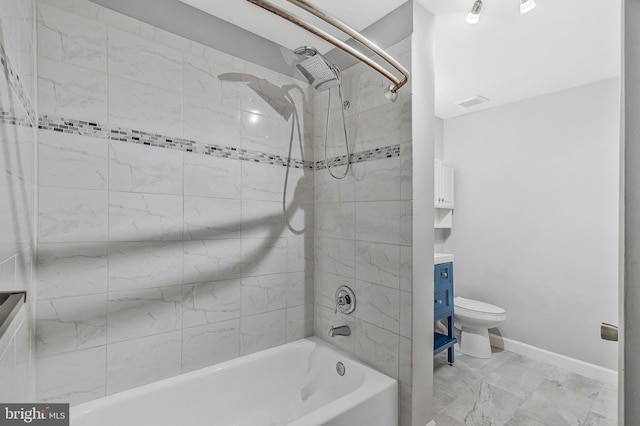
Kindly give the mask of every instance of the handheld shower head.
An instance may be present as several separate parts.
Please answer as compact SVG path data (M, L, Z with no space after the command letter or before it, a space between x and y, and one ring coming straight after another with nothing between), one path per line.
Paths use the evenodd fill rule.
M308 57L296 66L314 88L319 91L327 90L340 84L339 73L334 65L328 62L314 47L304 46L293 51L298 55Z

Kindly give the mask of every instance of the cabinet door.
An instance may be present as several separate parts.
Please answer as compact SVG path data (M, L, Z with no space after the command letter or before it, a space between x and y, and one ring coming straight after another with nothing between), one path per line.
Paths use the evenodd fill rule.
M452 166L445 164L441 164L440 169L440 208L454 209L454 169Z

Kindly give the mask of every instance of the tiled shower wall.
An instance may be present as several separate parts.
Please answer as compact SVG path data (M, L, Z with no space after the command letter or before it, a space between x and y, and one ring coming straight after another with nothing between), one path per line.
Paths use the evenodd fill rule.
M389 83L364 64L358 64L343 72L344 101L348 101L349 107L345 112L349 145L356 159L360 152L370 150L387 152L386 158L354 163L344 179L333 179L326 169L315 171L315 334L359 358L388 375L399 380L401 424L410 424L412 323L412 222L411 87L402 87L397 102L391 103L385 98L384 92ZM330 123L327 154L329 158L345 154L340 101L333 92L331 99ZM324 92L315 98L315 118L316 160L324 159L324 150L328 93ZM356 293L356 311L350 315L335 314L335 291L342 284L350 286ZM410 69L411 41L407 38L389 49L389 53ZM330 326L346 325L351 328L351 336L327 337ZM332 168L333 173L339 177L344 174L345 166Z
M12 324L0 340L0 382L6 385L0 386L0 402L21 402L33 399L32 373L33 309L32 263L34 247L34 223L33 206L34 180L33 176L35 128L36 124L33 108L34 91L33 24L33 0L10 1L0 1L0 291L28 291L27 303L13 320Z
M39 140L39 240L36 339L38 400L78 403L247 354L313 334L313 97L307 86L298 81L168 33L82 0L38 2L38 88L40 123ZM291 141L296 168L282 167Z

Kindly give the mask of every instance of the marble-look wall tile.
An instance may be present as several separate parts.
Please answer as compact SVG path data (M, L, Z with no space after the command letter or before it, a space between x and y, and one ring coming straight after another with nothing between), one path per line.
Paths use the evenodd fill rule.
M348 240L329 238L316 238L314 251L315 257L315 267L322 271L336 274L348 277L355 277L355 244L353 240Z
M163 287L182 285L183 261L183 249L182 242L175 242L124 242L110 243L108 257L109 261L108 286L110 292Z
M220 64L190 55L183 54L183 93L185 97L195 97L206 101L212 103L240 109L240 91L244 83L241 82L242 76L231 68Z
M314 178L315 172L307 169L288 168L285 173L289 176L288 177L286 196L288 210L296 206L312 204L314 203Z
M232 280L225 280L187 285L183 286L183 327L189 327L200 326L219 322L232 319L236 319L240 317L241 307L241 287L239 278Z
M12 339L7 338L7 343L1 343L0 350L0 375L3 379L3 383L18 383L18 371L16 365L16 358L15 339L11 338ZM7 403L14 402L20 402L16 398L14 391L13 386L2 386L0 389L0 398Z
M104 190L108 189L108 174L109 170L108 155L108 146L107 141L78 135L74 135L51 131L40 131L38 140L39 166L39 174L38 178L40 187L54 187Z
M355 124L358 136L356 140L355 151L363 151L393 145L411 140L411 97L400 97L396 103L389 103L373 109L368 110L356 116Z
M393 332L397 334L399 332L400 312L400 291L386 287L361 281L356 281L355 291L357 295L357 310L355 313L356 318L366 321L377 326Z
M411 338L403 337L401 335L399 342L399 369L398 380L404 383L411 385L412 383L412 342Z
M346 202L344 203L316 203L315 220L315 234L324 237L328 237L350 239L355 239L356 204L352 202Z
M108 395L180 374L181 370L181 331L175 331L167 333L122 342L109 345L107 359L106 390Z
M242 238L272 238L281 236L286 226L282 203L273 201L260 201L246 200L242 202L242 213L241 217L242 229Z
M243 316L257 314L275 310L279 310L286 307L286 297L287 285L286 274L276 274L271 275L241 278L241 311Z
M314 313L313 304L306 305L303 305L290 308L287 308L287 342L295 341L307 337L312 336L314 331L313 326Z
M39 356L43 356L101 346L106 343L106 313L105 304L106 298L105 294L99 294L36 302L36 352Z
M398 334L393 333L373 325L361 320L356 320L355 331L355 353L357 357L363 360L378 370L393 378L398 378L398 370L399 362L398 358L399 338Z
M377 160L361 162L353 164L353 172L355 177L356 201L373 201L396 200L400 200L401 180L401 161L400 157L394 157Z
M399 382L399 426L412 426L412 386L403 382ZM445 426L447 423L438 421L437 424ZM458 426L456 423L452 426Z
M240 238L241 225L243 225L243 221L241 221L241 209L245 207L241 201L236 199L225 199L190 197L184 197L184 238L187 240L206 240Z
M242 273L243 277L286 273L287 251L287 238L266 238L260 239L242 238Z
M109 190L114 191L182 195L183 191L183 153L180 151L129 143L111 141L109 145Z
M355 201L355 179L352 171L344 179L336 179L332 177L327 170L319 170L314 173L314 180L315 202L344 202Z
M243 317L241 323L241 354L246 355L286 343L286 309L250 316Z
M39 358L37 365L36 400L44 402L60 402L74 405L105 396L105 376L106 346L53 355Z
M243 200L257 200L282 202L282 196L284 187L286 168L263 164L247 162L242 162L242 196Z
M209 101L190 97L184 97L184 138L201 141L207 144L211 144L229 147L241 148L241 112L237 109L213 103Z
M401 188L400 192L401 196L401 200L413 200L413 172L412 142L406 142L401 144Z
M402 201L400 205L400 244L407 246L411 246L413 241L413 237L412 233L413 229L413 205L412 201Z
M107 287L107 243L80 243L46 244L39 244L37 259L38 282L37 287L37 296L38 300L62 298L85 295L106 293Z
M388 244L361 242L356 242L356 276L361 280L394 288L399 288L400 282L400 246Z
M412 277L413 271L413 258L412 260L413 251L411 246L400 246L400 289L405 292L412 292L413 288L413 275Z
M181 92L182 77L181 54L177 51L167 47L113 28L108 29L108 65L110 74L134 80L168 90L177 92Z
M148 84L133 81L109 75L109 112L108 123L113 126L148 131L153 133L176 137L182 137L182 99L180 94L155 87Z
M107 31L106 27L93 21L46 4L39 1L38 6L38 25L37 29L38 41L38 55L61 62L83 67L106 73L107 69L107 58L106 49Z
M189 196L236 199L241 199L241 161L192 153L184 153L184 195Z
M240 319L234 319L232 320L224 321L191 328L183 329L182 340L182 373L202 368L236 358L240 356Z
M104 73L62 63L43 58L38 60L38 99L39 113L61 117L78 119L99 122L104 122L106 118L107 104L107 79Z
M109 238L113 241L141 241L164 240L182 240L183 228L183 200L180 196L115 192L109 192Z
M146 39L182 52L189 52L191 49L191 40L153 26L145 23L146 22L140 22L140 35Z
M177 330L182 327L182 286L118 292L110 292L108 296L107 311L107 337L108 343L112 343Z
M395 244L400 244L400 226L401 210L400 202L394 201L383 201L379 202L362 202L356 203L356 240Z
M289 145L298 146L300 142L294 128L292 133L292 124L282 117L274 118L250 112L242 112L242 148L250 150L261 151L283 156L287 156L289 151Z
M107 240L108 208L108 192L73 189L41 188L39 192L39 243L58 242L78 242L103 241Z
M404 337L411 338L412 336L412 316L413 306L412 293L402 291L400 294L400 325L399 334Z
M313 271L314 253L314 241L313 237L308 237L304 235L290 235L287 239L287 272Z
M3 260L0 264L0 288L5 289L11 288L15 285L16 279L16 256L12 253L11 257Z
M287 273L286 280L287 280L286 299L286 303L287 307L292 307L311 304L314 303L314 289L313 270L311 269L306 271L300 272Z
M241 254L241 242L237 239L224 240L184 241L184 283L209 282L228 279L239 278L241 271L241 262L243 258Z

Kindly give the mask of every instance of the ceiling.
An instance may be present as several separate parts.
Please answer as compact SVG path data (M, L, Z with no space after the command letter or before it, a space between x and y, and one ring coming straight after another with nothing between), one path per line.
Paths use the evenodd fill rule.
M621 0L537 0L537 7L526 15L519 15L519 0L485 0L478 25L468 25L465 18L474 0L417 0L436 15L435 50L436 90L436 114L442 118L448 118L613 77L619 76L621 57L620 37L621 31ZM477 95L489 98L489 102L465 108L454 103Z
M179 0L182 2L215 16L292 50L300 46L309 45L316 47L323 54L331 50L334 46L320 39L306 31L292 24L283 25L283 19L273 14L264 11L257 6L247 1L211 0ZM405 3L408 0L388 0L378 1L356 0L311 0L312 4L342 20L357 31L361 31ZM348 38L344 33L337 31L319 19L285 0L268 0L273 4L302 18L306 21L344 41Z
M617 76L620 72L621 0L537 0L537 7L526 15L519 15L519 0L485 0L479 24L467 25L465 18L474 0L416 0L436 15L435 41L436 115L445 119ZM304 45L314 46L326 53L332 46L292 24L284 24L282 19L245 0L91 0L165 29L283 72L288 72L279 45L292 49ZM405 4L409 0L309 0L314 4L360 31L367 27L366 35L376 42L385 38L381 34L396 30L396 21L381 18ZM277 5L313 22L315 18L284 0L269 0ZM488 102L465 108L454 103L476 96L488 98ZM328 55L335 62L346 54L335 55L335 50ZM318 27L327 30L331 27L321 23Z

